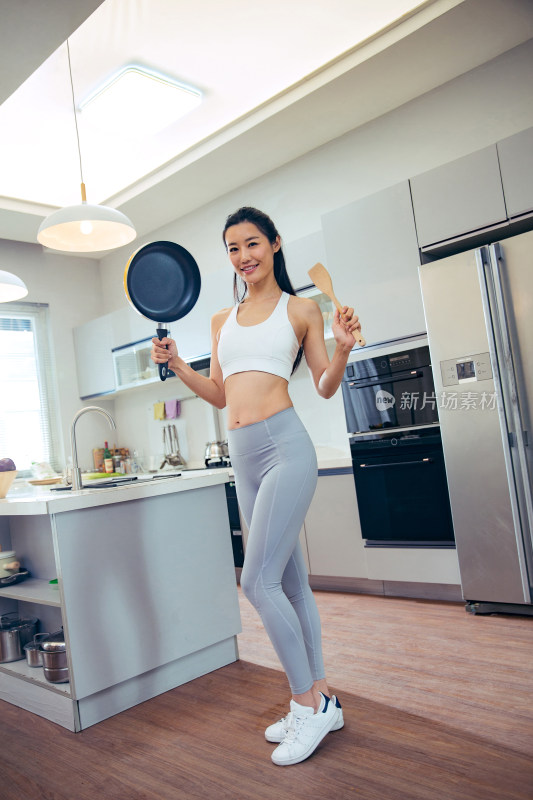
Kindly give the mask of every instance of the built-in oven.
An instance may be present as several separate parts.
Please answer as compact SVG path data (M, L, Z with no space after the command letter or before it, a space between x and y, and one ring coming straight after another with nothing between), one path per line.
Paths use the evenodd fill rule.
M367 546L454 546L454 535L439 426L432 426L378 435L369 440L352 437L350 441L353 468L362 534Z
M343 400L345 409L347 429L350 434L376 431L386 429L438 423L438 411L434 388L429 350L427 345L386 355L356 361L347 365L342 385Z
M342 388L362 534L367 547L454 547L454 536L438 417L438 402L435 394L428 346L423 346L354 362L347 365Z

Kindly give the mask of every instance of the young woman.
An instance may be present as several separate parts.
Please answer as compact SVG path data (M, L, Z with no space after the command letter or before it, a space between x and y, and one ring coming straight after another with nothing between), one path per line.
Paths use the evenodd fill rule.
M296 764L309 756L328 732L343 727L342 709L335 695L330 699L323 663L320 621L299 543L299 533L317 484L317 464L314 446L294 410L288 391L289 379L304 353L318 395L329 399L339 387L354 340L352 332L361 328L352 308L344 307L342 318L336 310L332 328L337 346L330 362L326 352L322 314L315 301L296 296L285 267L280 237L270 217L254 208L244 207L228 217L222 235L234 272L235 307L217 312L211 320L212 342L210 377L200 376L181 359L173 339L153 340L152 358L156 364L165 362L196 394L220 409L227 407L228 444L240 508L249 530L240 587L259 613L288 678L292 694L289 715L266 729L266 740L279 743L271 758L278 765Z

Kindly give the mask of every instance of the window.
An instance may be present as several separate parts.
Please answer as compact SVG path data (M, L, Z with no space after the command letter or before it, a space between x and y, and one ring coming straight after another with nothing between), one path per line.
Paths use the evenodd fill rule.
M30 475L32 462L47 462L56 470L60 471L60 430L56 417L58 407L55 374L51 354L48 313L48 306L43 304L21 303L0 304L0 457L9 457L15 462L19 476Z

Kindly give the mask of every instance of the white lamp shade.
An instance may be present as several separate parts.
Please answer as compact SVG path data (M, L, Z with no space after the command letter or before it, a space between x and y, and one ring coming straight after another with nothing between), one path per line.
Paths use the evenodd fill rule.
M46 247L57 250L71 252L95 252L109 250L128 244L136 238L135 228L129 218L119 211L103 205L92 205L84 202L80 204L62 208L45 218L41 224L37 236L38 241Z
M12 273L0 270L0 302L7 302L17 300L25 297L28 293L28 289L22 280Z

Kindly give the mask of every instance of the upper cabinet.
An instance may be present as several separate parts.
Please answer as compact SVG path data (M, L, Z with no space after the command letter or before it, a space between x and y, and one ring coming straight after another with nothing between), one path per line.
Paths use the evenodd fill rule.
M144 317L139 313L135 309L125 302L124 306L118 310L111 313L112 321L112 347L114 348L147 339L156 335L156 323Z
M408 180L345 206L322 217L322 225L326 255L325 265L331 273L335 293L341 303L353 306L361 321L363 334L368 345L425 331L425 321L418 274L420 261Z
M507 210L507 215L511 218L533 211L533 127L503 140L497 144L505 202Z
M507 216L503 193L496 145L492 145L410 179L413 205L419 244L421 248L505 221Z
M140 375L139 381L132 378L134 384L144 385L156 375L149 360L150 339L156 335L157 323L145 318L128 305L74 329L74 338L78 375L79 394L82 399L114 391L133 384L127 380L127 375ZM202 285L199 298L192 311L180 320L169 323L170 336L175 339L181 356L189 361L211 353L210 329L210 319L215 312L232 305L232 270L228 267L202 277ZM138 348L127 348L124 352L124 374L120 379L123 386L116 386L112 350L134 343L141 343Z
M293 286L297 290L307 286L312 282L308 274L308 270L318 262L325 263L326 254L322 230L311 233L306 236L288 243L284 243L283 247L286 263L287 271Z
M107 314L78 327L73 330L79 393L81 400L93 396L112 392L115 388L114 368L111 350L113 338L113 314Z

